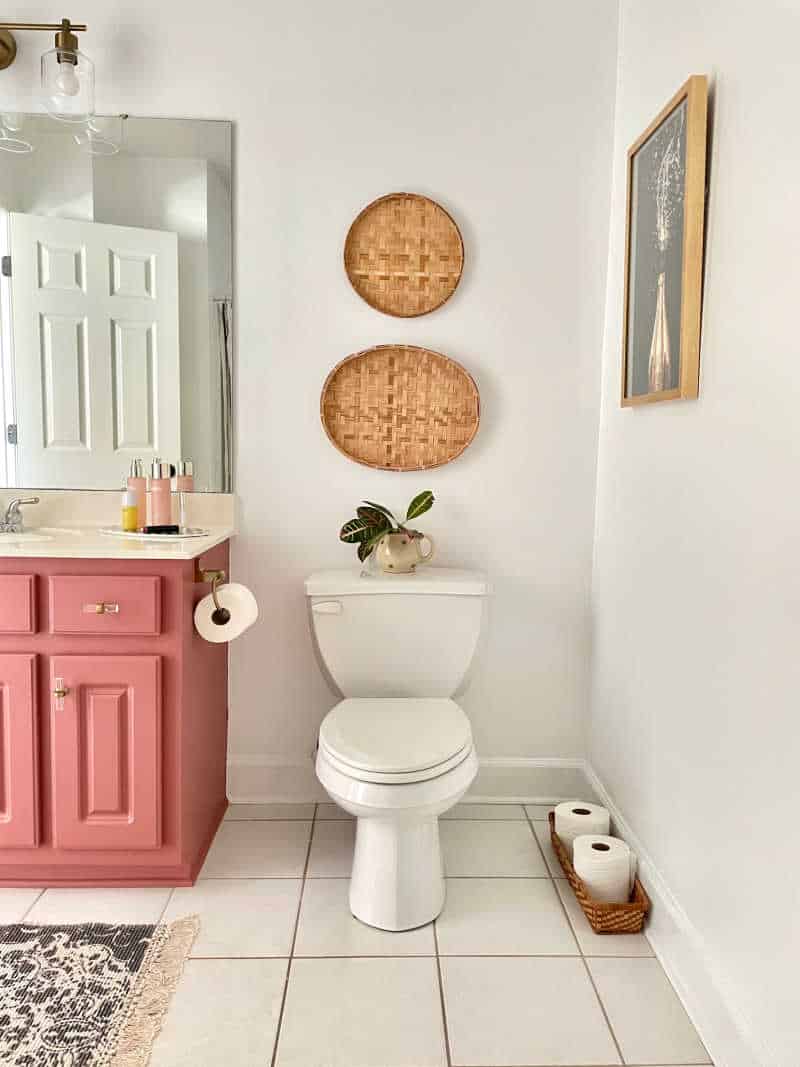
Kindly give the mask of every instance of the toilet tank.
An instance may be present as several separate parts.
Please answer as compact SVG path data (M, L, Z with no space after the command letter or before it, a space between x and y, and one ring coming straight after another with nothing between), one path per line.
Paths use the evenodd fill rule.
M345 697L449 697L462 690L480 636L488 585L485 575L478 572L427 567L409 575L364 574L356 570L326 571L310 575L305 584L316 647L324 670L337 690Z

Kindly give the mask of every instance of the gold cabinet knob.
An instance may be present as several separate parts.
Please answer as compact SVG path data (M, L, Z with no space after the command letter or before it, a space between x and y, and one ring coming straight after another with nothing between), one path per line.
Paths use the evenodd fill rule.
M63 699L70 692L69 688L63 685L63 683L56 687L53 691L53 695L58 699Z
M92 603L84 604L82 610L84 614L120 614L120 609L119 604L115 602L101 602L99 603Z

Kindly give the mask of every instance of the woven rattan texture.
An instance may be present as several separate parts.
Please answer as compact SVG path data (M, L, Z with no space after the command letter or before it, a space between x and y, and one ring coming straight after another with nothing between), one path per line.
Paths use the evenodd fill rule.
M380 198L365 208L354 221L346 238L344 254L345 269L354 288L370 306L395 317L413 317L428 313L442 305L454 292L460 280L464 259L463 242L457 225L442 207L428 198L416 194L398 193Z
M597 901L590 896L583 882L574 869L567 850L560 838L555 831L554 812L549 812L549 819L551 834L551 842L567 879L574 892L576 897L590 924L596 933L637 933L641 931L650 908L650 900L640 881L636 878L630 901L623 903L610 903Z
M323 426L332 443L348 457L367 466L388 470L420 470L439 466L456 458L473 440L479 425L479 394L473 378L456 362L438 353L414 346L383 345L349 356L333 369L323 387L320 409Z

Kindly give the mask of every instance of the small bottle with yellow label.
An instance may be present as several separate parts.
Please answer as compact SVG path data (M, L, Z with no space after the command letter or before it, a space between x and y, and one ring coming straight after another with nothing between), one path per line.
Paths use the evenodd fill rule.
M121 509L121 527L123 532L136 532L138 529L138 514L137 495L135 491L124 487L122 492Z

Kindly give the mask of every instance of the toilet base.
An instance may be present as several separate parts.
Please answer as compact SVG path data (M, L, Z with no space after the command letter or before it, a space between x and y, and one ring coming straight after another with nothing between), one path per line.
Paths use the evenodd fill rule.
M440 852L438 818L435 814L423 817L383 818L367 817L357 819L355 850L350 888L350 908L353 915L367 925L390 931L402 931L422 926L434 920L442 910L445 898L445 883Z
M318 779L334 801L357 819L355 852L351 879L350 906L352 914L367 925L390 931L407 930L427 924L439 916L445 901L445 884L440 846L438 817L458 802L474 780L478 766L475 750L471 747L464 761L437 777L420 782L396 785L365 782L345 774L329 762L321 750L317 752L316 769Z

